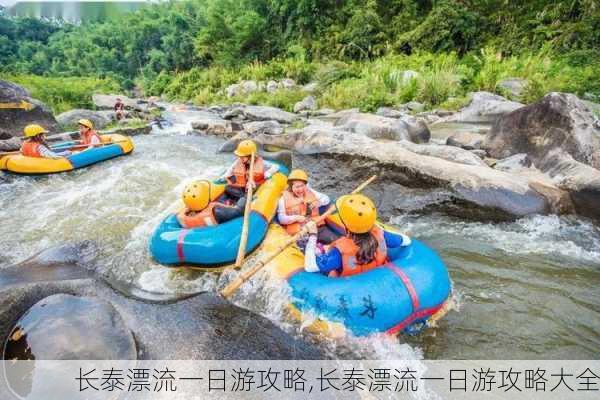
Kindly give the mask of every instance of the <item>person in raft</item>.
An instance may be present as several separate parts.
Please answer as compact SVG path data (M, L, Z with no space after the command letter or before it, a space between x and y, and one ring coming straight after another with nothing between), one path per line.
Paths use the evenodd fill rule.
M205 180L194 182L187 186L183 193L183 199L185 206L177 215L177 219L182 227L190 229L217 225L242 216L244 211L245 198L242 198L238 201L236 206L228 206L219 202L212 200L212 195L215 191L213 183Z
M23 155L29 157L56 159L62 158L71 154L71 151L55 152L51 150L45 139L45 134L49 132L41 126L36 124L29 124L24 129L24 134L25 140L20 150Z
M248 188L249 181L248 176L250 165L251 155L255 153L255 159L253 173L253 177L254 187L257 187L279 170L278 164L266 161L257 154L257 145L251 140L243 140L238 145L234 153L238 158L226 172L222 177L227 181L225 192L232 201L237 202L240 198L244 197Z
M320 214L320 207L326 206L330 204L330 198L326 195L315 190L308 185L308 176L306 172L300 169L296 169L291 171L288 177L288 188L283 194L278 203L278 221L286 230L288 234L293 235L300 231L307 222L316 220ZM318 228L318 242L325 244L333 242L337 237L322 221L317 224Z
M78 122L80 136L81 138L81 145L88 146L88 148L99 146L102 144L101 138L100 137L93 128L93 125L91 121L87 119L80 119Z
M305 262L304 269L308 272L319 272L332 277L345 277L368 271L387 263L388 249L410 245L410 238L404 235L387 232L376 225L377 211L372 201L367 197L361 194L352 194L340 197L336 203L340 219L346 230L346 235L333 242L325 252L317 255L317 225L311 221L307 225L309 236L305 252Z

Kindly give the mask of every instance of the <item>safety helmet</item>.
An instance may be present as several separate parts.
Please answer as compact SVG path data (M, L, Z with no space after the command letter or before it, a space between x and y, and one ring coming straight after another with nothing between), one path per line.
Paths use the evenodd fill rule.
M306 183L308 182L308 174L303 170L299 169L296 169L292 170L288 177L288 181L292 181L297 180L302 181Z
M240 157L244 157L249 156L257 151L257 147L255 143L251 140L242 140L238 145L235 151L234 150L234 154Z
M200 211L207 207L211 199L211 195L212 183L206 180L202 180L193 182L186 186L183 193L183 201L186 207L191 210L196 211Z
M47 133L47 130L41 126L37 124L29 124L31 125L27 125L24 129L24 136L27 138L34 137L43 133Z
M377 217L377 211L373 202L367 197L361 194L353 194L342 196L336 201L336 205L340 219L348 231L359 234L369 232L375 224Z
M93 125L91 121L87 119L80 119L79 121L78 119L78 124L81 125L82 125L90 129L93 129Z

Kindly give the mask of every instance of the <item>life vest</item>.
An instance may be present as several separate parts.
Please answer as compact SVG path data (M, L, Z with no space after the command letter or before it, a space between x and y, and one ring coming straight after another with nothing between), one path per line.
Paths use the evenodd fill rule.
M232 176L227 178L228 184L232 186L237 187L245 188L248 182L248 171L244 163L239 159L235 163L233 170ZM255 159L253 173L254 182L257 186L261 184L265 181L265 167L263 159L258 156Z
M384 264L387 260L387 247L385 242L384 233L382 229L378 227L374 227L370 232L376 239L378 243L378 247L376 251L374 259L370 262L366 264L358 265L356 262L356 256L360 248L355 244L353 240L345 236L335 241L331 246L337 248L340 252L342 256L343 269L340 276L349 276L368 271Z
M95 137L98 139L98 144L99 144L103 143L99 135L93 130L88 130L87 132L82 135L82 144L84 145L88 145L88 146L92 144L92 138Z
M22 145L21 147L21 151L24 156L33 157L43 157L43 156L40 151L40 148L41 144L30 140L26 140Z
M199 212L197 212L193 215L187 215L187 209L181 210L177 215L177 219L184 228L196 228L200 227L213 226L218 224L217 220L215 219L213 211L215 207L222 204L215 202L211 202L206 208Z
M286 190L283 195L286 215L290 216L295 215L307 216L307 212L309 205L311 209L310 217L315 221L319 216L319 205L318 200L313 191L307 188L305 196L301 198L296 196L290 191ZM284 226L289 235L293 235L300 231L302 225L298 222L294 222ZM324 225L325 221L321 221L317 224L320 226Z

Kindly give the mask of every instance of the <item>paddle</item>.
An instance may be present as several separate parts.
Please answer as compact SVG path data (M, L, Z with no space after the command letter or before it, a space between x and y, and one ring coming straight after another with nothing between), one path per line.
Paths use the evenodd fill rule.
M284 250L295 243L307 233L307 229L305 225L297 234L290 238L272 253L261 260L258 260L254 266L248 270L239 274L237 278L220 291L221 296L227 299L231 297L236 290L247 281ZM374 180L378 177L374 175L364 182L351 192L353 194L357 193L361 191ZM317 218L317 223L322 221L336 210L335 204L332 204L326 212Z
M247 242L249 226L249 222L250 208L252 199L254 182L253 178L255 157L255 153L252 153L250 162L249 173L248 177L249 181L244 213L243 225L242 230L240 242L236 259L235 266L236 268L241 266L244 260Z

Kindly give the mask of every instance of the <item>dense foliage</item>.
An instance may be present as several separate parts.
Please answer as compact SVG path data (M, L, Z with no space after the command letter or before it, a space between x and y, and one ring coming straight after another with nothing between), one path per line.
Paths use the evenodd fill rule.
M132 89L136 84L150 93L200 101L215 100L226 85L244 79L262 80L287 76L302 82L318 79L321 84L321 94L328 104L343 106L355 97L364 109L413 98L435 105L474 89L497 90L498 80L509 75L527 78L529 83L524 100L536 99L544 90L567 90L599 96L600 4L594 0L347 0L185 0L165 2L145 7L133 13L99 23L69 24L28 19L12 19L0 16L0 72L7 74L31 74L55 77L84 76L114 80L125 89ZM407 87L400 87L395 77L404 67L420 71L423 78Z

